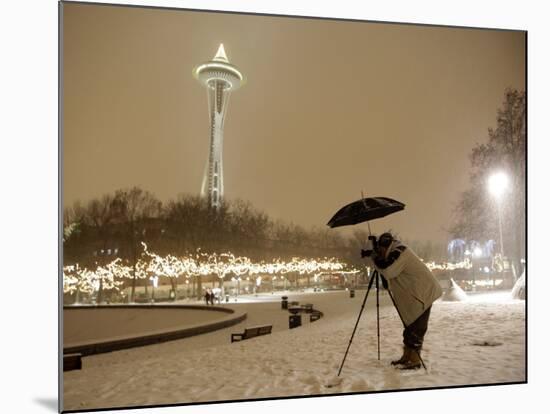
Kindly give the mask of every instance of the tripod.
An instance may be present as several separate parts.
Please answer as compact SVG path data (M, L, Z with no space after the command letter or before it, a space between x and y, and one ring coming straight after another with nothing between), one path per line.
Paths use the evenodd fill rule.
M358 325L363 311L365 307L368 296L374 281L376 284L376 301L377 323L377 340L378 360L380 360L380 334L379 311L379 274L377 270L374 270L367 289L358 317L349 342L343 359L337 375L339 377L343 368L346 358L350 348ZM388 293L397 312L404 326L406 326L400 313L397 307L392 294L388 288ZM415 351L417 354L421 362L424 369L427 370L427 369L418 351Z

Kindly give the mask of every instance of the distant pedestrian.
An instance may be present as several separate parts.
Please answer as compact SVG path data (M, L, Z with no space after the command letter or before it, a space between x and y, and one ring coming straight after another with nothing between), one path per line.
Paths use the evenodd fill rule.
M209 305L212 299L212 292L211 294L210 289L207 289L205 293L205 297L206 305Z

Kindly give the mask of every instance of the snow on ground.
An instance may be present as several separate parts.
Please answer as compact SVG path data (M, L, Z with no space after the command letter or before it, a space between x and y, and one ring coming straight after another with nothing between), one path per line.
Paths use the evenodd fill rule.
M280 295L256 297L226 305L248 311L248 320L238 325L208 334L160 344L83 358L83 370L64 372L64 409L79 409L245 399L387 390L525 381L525 302L511 299L510 291L505 292L470 295L465 302L435 302L422 355L429 371L402 372L390 367L390 361L401 354L402 324L387 295L380 294L380 332L381 360L377 361L377 344L375 294L371 292L341 375L343 381L338 387L326 388L327 383L336 376L360 310L365 291L356 291L356 297L351 299L346 291L305 294L289 294L289 299L312 304L326 315L320 320L310 324L303 314L303 326L288 330L288 312L280 309ZM260 323L273 323L273 334L231 344L229 334Z
M441 298L442 301L463 301L468 299L468 298L465 292L456 283L453 279L450 279L450 283L451 287L445 291L442 297Z

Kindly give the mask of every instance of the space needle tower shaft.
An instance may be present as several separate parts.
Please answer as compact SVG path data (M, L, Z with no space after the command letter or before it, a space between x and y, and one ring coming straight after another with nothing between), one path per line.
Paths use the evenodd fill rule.
M210 206L216 209L220 207L224 194L223 163L222 159L224 122L230 94L244 84L244 76L236 67L229 62L222 43L215 56L212 60L197 66L193 71L193 75L202 85L206 87L207 93L210 127L210 142L208 156L201 189L201 197L207 198Z

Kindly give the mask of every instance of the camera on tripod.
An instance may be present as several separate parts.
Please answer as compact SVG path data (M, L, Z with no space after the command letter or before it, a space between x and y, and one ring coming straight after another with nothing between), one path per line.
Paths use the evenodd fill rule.
M362 249L361 252L361 258L370 257L371 257L373 253L378 247L378 241L375 235L369 235L368 238L366 249Z

